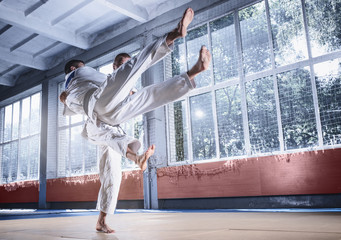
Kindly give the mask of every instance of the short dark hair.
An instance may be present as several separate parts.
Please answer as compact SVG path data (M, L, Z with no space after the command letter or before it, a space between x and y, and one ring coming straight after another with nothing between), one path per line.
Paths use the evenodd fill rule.
M114 60L113 64L117 66L123 65L122 64L123 57L124 58L130 58L130 55L127 53L121 53L117 55Z
M64 70L65 74L67 74L71 72L71 67L73 66L77 68L79 64L79 63L83 63L84 65L84 61L80 60L76 60L75 59L68 61L65 65Z

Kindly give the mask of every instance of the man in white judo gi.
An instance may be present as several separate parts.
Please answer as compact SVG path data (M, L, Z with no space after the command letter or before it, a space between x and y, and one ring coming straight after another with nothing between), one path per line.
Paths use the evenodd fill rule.
M142 170L146 170L146 161L154 154L155 146L151 146L141 155L136 154L141 145L138 140L126 135L118 125L130 119L176 100L195 88L194 77L209 67L211 56L205 45L201 48L197 63L187 72L166 81L146 87L134 94L129 94L141 74L172 51L173 44L176 39L186 36L188 27L194 16L193 10L189 7L185 12L176 29L147 46L136 56L132 58L126 54L117 55L114 62L114 72L108 76L98 72L92 68L86 66L82 60L71 60L65 66L66 79L65 86L66 90L60 95L60 99L64 104L64 115L82 114L88 117L83 130L82 135L94 143L101 146L102 154L99 166L99 173L101 184L97 204L97 208L100 212L97 224L96 230L108 233L115 232L106 223L106 213L114 213L116 206L118 194L122 176L121 174L120 155L134 161Z

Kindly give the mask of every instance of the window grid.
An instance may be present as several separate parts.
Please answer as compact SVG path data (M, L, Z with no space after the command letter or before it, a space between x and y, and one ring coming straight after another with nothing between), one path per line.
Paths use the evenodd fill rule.
M282 123L282 119L280 109L278 86L277 78L276 78L274 74L272 77L273 79L274 93L275 97L277 124L278 122L278 132L279 136L280 152L284 151L284 141ZM269 4L268 0L265 0L266 17L267 21L268 36L270 49L270 54L271 66L272 66L271 70L274 71L276 70L274 47L272 43L273 36L272 35L270 18L269 9Z
M215 139L219 139L218 126L217 112L216 103L216 92L214 91L212 91L212 106L213 118L215 134ZM208 48L211 53L213 52L212 45L212 37L211 30L209 22L207 23L208 33ZM214 72L213 61L212 61L210 69L211 79L211 86L213 86L215 82ZM216 158L219 159L220 159L220 144L217 144L220 142L216 142Z
M41 91L28 97L19 100L9 105L5 106L0 109L0 128L1 132L0 141L0 184L28 180L37 180L39 176L40 132L40 128L35 131L32 131L31 126L34 120L32 119L33 105L33 97L39 95L38 121L33 124L40 126L41 106ZM24 123L23 117L24 111L28 112L28 118L25 122L28 127L27 131L24 135L22 126ZM6 126L6 108L11 108L10 112L7 112L11 116L9 130ZM25 110L23 107L23 101L29 101L29 110ZM16 129L14 132L14 118L16 118ZM34 139L38 139L38 143L32 143ZM5 173L8 173L7 178L3 178ZM7 131L8 139L4 139ZM24 147L22 142L27 142L27 143ZM21 174L24 169L26 169L23 174ZM7 168L5 172L3 168Z
M283 128L282 125L282 115L280 105L279 89L277 75L278 74L301 68L309 67L311 86L310 85L313 99L314 115L316 123L317 136L318 140L316 148L324 148L329 147L323 144L322 130L319 107L314 70L314 64L341 57L341 51L327 53L321 56L312 57L311 50L305 6L305 0L300 0L303 22L303 31L305 39L307 43L307 59L298 59L296 62L283 65L276 65L271 23L269 0L257 1L256 4L262 1L265 5L266 20L269 43L269 50L270 54L271 68L263 71L254 73L246 76L243 71L242 49L241 42L242 44L240 25L238 14L241 9L238 9L233 12L234 16L238 50L238 63L239 81L242 92L243 123L247 156L252 156L250 142L249 124L247 112L247 105L246 98L245 83L264 77L269 77L273 79L274 95L276 110L276 114L278 126L279 144L279 153L284 151L289 152L296 151L299 149L285 149ZM237 81L229 81L231 80L208 86L204 86L196 89L191 92L185 97L178 101L185 100L187 108L187 122L189 130L188 143L189 160L181 162L173 162L169 157L169 165L188 163L193 163L193 158L191 121L190 97L211 92L214 97L213 104L217 103L215 91L231 85L235 85ZM217 158L221 160L232 159L235 157L220 158L219 141L216 113L216 107L212 106L215 134L215 140L217 144ZM232 13L224 15L207 22L209 44L208 48L212 51L212 35L209 23L226 16ZM214 82L213 66L209 71L213 82ZM305 149L309 150L311 147L299 148L300 152ZM263 155L272 154L276 152L263 153ZM169 121L170 114L167 114L167 121ZM185 40L185 47L187 52L186 38ZM213 161L216 159L211 159L207 161ZM186 61L188 67L189 62ZM214 60L212 57L212 64Z
M250 137L248 124L247 105L246 100L245 81L245 77L243 61L242 39L241 32L241 28L239 18L239 11L235 11L234 14L235 29L236 33L237 46L238 69L240 84L239 84L241 92L241 104L243 123L244 143L244 147L247 155L250 155L251 151L250 142Z
M58 125L57 142L58 151L57 170L57 176L60 177L79 176L82 175L94 174L98 173L98 156L100 149L95 145L91 143L81 136L81 133L86 117L81 115L69 116L63 116L62 113L63 106L59 101L58 106L58 120L57 127ZM63 86L64 82L60 82L58 86L59 86L59 94L64 88ZM74 152L74 145L78 146L79 144L78 152ZM108 67L107 69L103 69L105 74L107 70L108 72ZM106 66L102 66L97 69L99 69ZM112 63L109 64L112 68Z
M85 120L84 116L79 115L71 116L62 116L63 103L58 102L58 106L57 137L57 147L58 151L57 164L57 172L56 170L57 177L66 177L84 175L93 173L97 173L97 157L96 158L96 164L90 169L94 168L94 171L92 172L85 168L85 164L88 155L91 155L86 151L95 151L97 156L97 148L93 145L85 140L81 135L77 133L72 132L76 130L82 128ZM79 149L80 151L77 160L74 155L72 149L72 145L80 143ZM64 81L58 84L59 94L60 94L63 88Z
M318 140L318 144L319 146L323 146L323 142L322 125L321 123L319 107L317 91L315 77L314 65L313 64L311 60L309 66L310 66L311 82L313 94L313 98L314 106L317 128ZM304 0L301 0L301 5L303 12L303 18L304 28L308 50L308 55L309 59L312 59L312 52L310 42L310 37L308 33L308 26L306 13L306 9Z

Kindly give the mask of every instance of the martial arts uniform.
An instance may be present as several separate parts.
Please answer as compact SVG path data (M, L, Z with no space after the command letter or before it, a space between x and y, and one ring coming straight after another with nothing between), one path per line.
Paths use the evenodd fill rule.
M66 104L64 112L68 112L87 115L88 119L85 124L82 135L95 144L102 146L102 154L99 166L99 172L101 184L101 188L98 196L97 209L106 213L113 213L116 206L119 188L121 181L121 168L120 163L121 157L114 152L126 157L126 151L128 146L136 154L141 145L137 139L127 136L118 125L130 119L176 100L183 96L196 86L194 82L190 81L186 73L163 82L148 86L133 95L129 95L130 90L135 86L136 82L142 73L173 50L166 43L166 36L158 39L144 48L138 55L129 60L108 76L99 72L92 68L86 66L78 68L65 76L67 85L66 92L67 93Z

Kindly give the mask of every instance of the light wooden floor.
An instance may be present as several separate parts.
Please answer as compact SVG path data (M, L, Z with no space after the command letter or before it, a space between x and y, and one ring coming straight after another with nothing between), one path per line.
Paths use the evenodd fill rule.
M246 239L261 240L259 239L274 240L294 239L303 240L341 240L341 212L259 212L191 211L157 211L137 212L110 215L108 219L109 225L115 229L117 233L111 234L99 233L95 231L95 225L97 218L97 212L90 215L62 217L54 217L42 215L41 218L28 219L0 220L0 239L30 239L34 240L65 239L104 239L137 240L195 240L199 239L210 240L232 240L236 239L241 240Z

